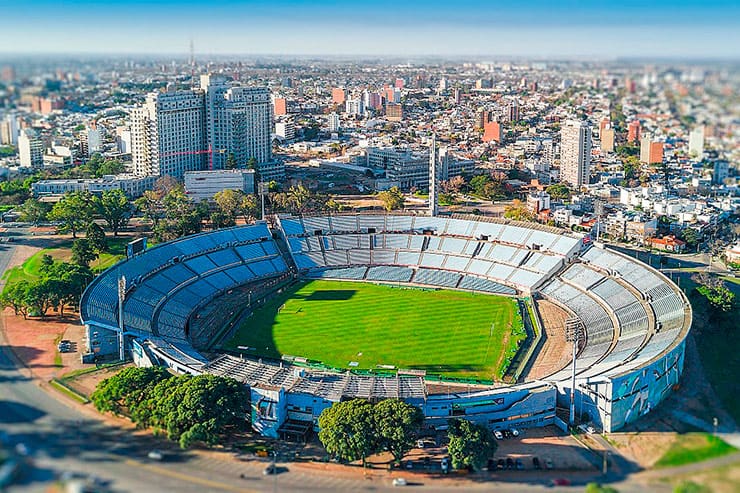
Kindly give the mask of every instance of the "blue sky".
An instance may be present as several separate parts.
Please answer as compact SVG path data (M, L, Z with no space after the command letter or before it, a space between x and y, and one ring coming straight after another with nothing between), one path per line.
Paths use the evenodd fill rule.
M119 0L103 1L0 0L0 52L187 53L190 38L195 42L196 54L236 54L441 55L518 56L541 57L594 56L738 57L740 44L740 1L667 1L655 0L584 1L448 0L302 1L263 1Z

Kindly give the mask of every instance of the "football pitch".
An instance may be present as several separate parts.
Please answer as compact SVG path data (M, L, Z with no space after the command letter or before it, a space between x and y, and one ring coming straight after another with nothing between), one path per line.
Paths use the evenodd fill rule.
M336 368L367 369L394 368L425 370L430 374L486 380L499 380L518 347L526 338L517 301L508 297L449 290L432 290L357 282L315 280L298 282L271 299L245 320L225 348L249 347L241 350L245 355L276 358L287 355L306 358Z

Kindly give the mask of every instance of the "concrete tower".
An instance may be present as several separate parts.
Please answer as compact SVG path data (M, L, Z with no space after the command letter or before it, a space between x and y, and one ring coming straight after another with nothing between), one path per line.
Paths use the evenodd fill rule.
M437 216L438 212L438 207L437 188L439 175L438 168L438 162L436 144L436 134L432 134L432 138L430 147L429 158L429 210L430 216Z

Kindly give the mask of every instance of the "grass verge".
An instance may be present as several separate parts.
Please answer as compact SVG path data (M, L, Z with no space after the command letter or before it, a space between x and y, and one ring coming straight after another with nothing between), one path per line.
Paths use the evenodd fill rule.
M661 458L655 464L656 467L673 467L706 460L711 458L718 457L732 453L738 450L719 438L707 433L686 433L678 436Z

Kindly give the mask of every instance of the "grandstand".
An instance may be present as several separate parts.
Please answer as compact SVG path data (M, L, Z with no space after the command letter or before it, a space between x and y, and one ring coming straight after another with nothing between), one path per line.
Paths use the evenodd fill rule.
M691 323L691 309L683 293L657 271L633 259L560 230L533 224L458 216L449 217L357 214L330 216L271 218L271 222L195 235L156 246L114 266L97 277L83 294L80 313L87 332L89 349L100 354L117 354L120 330L137 364L165 364L181 372L230 375L251 387L254 427L267 436L281 436L280 426L288 419L314 423L322 410L338 400L354 397L402 398L422 406L429 426L439 425L450 416L460 416L495 427L530 426L558 423L555 408L569 405L571 368L561 366L537 380L487 389L447 386L446 394L433 394L424 373L398 371L392 375L331 372L297 359L273 361L223 355L211 359L195 348L207 348L225 328L199 321L202 308L233 296L249 296L249 303L219 303L234 313L234 307L255 305L252 294L268 295L295 278L346 280L400 284L482 292L547 300L582 322L585 331L579 343L575 365L578 417L585 416L608 431L615 431L654 408L678 381L683 367L684 342ZM127 280L123 303L119 308L118 283L122 276ZM217 314L207 320L223 320L225 316Z

